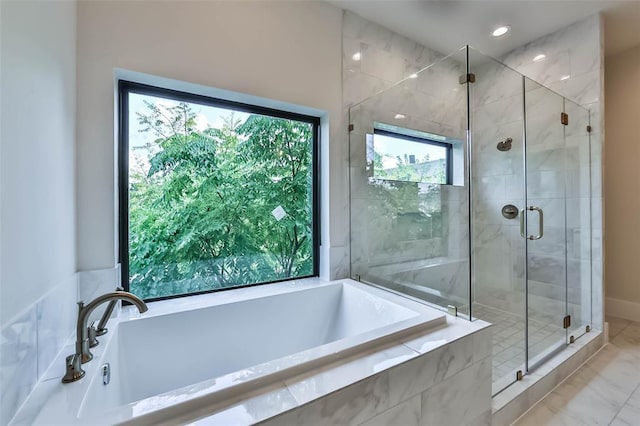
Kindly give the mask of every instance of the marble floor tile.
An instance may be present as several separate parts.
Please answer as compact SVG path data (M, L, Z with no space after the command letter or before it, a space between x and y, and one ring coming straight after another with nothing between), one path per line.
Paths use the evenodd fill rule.
M640 422L640 386L638 386L622 408L611 423L612 426L637 426Z
M520 426L525 425L618 425L640 425L640 351L640 323L609 317L610 330L611 342L590 359L575 373L538 403L513 424Z
M554 414L546 422L537 424L554 424L607 425L616 415L623 406L628 396L613 384L602 378L592 371L580 370L547 396L519 421L515 425L526 425L533 424L533 419L538 423L540 414L550 412Z
M632 354L640 358L640 323L632 323L626 327L614 338L609 340L611 343L619 348Z
M556 426L572 426L576 424L567 413L560 413L554 412L548 405L539 403L516 422L515 425L520 426L539 426L543 425Z

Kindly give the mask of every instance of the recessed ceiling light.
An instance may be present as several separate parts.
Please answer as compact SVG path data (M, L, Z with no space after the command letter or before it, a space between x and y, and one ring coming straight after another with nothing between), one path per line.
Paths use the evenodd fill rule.
M537 54L533 59L534 62L538 62L545 59L546 57L546 55L544 54Z
M408 76L410 77L407 78L414 79L418 77L418 74L416 73L414 73Z
M397 119L402 119L406 118L406 116L402 114L396 114L394 118Z
M560 80L566 80L570 78L570 75L565 75L561 77Z
M507 33L510 29L510 27L508 26L500 26L493 30L492 35L495 37L499 37Z
M355 61L360 61L361 59L361 53L359 52L355 52L357 53L353 54L352 59Z

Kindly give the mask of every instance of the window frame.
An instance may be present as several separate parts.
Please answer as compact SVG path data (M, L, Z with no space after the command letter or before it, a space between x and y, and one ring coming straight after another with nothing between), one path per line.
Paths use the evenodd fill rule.
M384 129L374 128L373 136L375 145L375 135L385 136L400 139L446 148L446 177L445 182L440 185L453 185L453 145L449 143L438 141L424 137L409 135ZM434 184L439 184L436 182L431 182Z
M117 123L118 201L118 260L120 264L120 286L126 291L130 291L129 273L129 94L132 93L163 98L175 101L229 109L236 111L304 122L312 125L312 151L311 155L312 191L312 235L313 271L312 275L285 278L278 280L240 285L188 293L177 294L145 299L146 302L150 302L191 296L305 278L319 276L320 256L320 217L321 213L320 202L320 117L302 114L198 94L160 87L122 79L117 82Z

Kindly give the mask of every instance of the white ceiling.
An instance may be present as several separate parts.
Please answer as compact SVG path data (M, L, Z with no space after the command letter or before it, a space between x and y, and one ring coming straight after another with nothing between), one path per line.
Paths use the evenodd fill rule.
M497 57L513 49L582 19L594 13L603 12L605 19L605 50L607 55L614 54L640 44L640 0L615 1L599 0L563 0L543 1L497 0L437 1L415 0L328 0L333 4L353 12L443 53L448 53L464 45L468 44L489 55ZM497 38L491 36L491 31L499 25L509 25L512 29L507 35Z

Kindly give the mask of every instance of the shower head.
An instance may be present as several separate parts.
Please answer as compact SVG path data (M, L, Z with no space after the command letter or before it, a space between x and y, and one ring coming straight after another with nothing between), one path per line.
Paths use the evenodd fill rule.
M513 140L511 139L513 138L508 138L503 141L498 142L497 147L498 150L501 151L508 151L511 149Z

